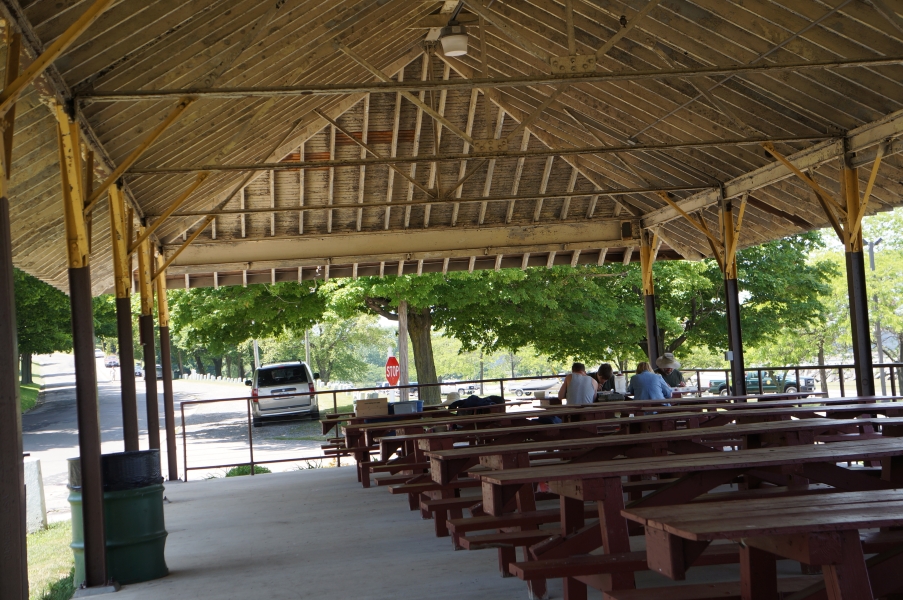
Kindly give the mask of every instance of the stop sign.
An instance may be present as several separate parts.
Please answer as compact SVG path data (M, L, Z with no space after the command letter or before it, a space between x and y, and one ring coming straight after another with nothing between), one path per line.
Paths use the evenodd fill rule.
M386 378L387 382L391 385L394 386L398 384L400 376L400 366L396 358L393 356L388 358L385 368Z

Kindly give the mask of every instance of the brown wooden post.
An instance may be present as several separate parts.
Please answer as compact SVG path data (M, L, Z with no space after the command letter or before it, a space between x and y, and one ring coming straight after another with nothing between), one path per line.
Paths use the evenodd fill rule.
M121 190L117 184L109 189L109 199L116 297L117 331L119 353L122 416L124 445L125 451L139 451L139 433L135 376L133 334L131 307L131 262L128 250L129 234L127 215Z
M856 219L861 219L860 210L864 211L865 207L860 208L860 197L858 177L858 170L845 164L842 173L841 189L846 203L847 216L844 231L845 257L848 288L849 307L856 387L858 396L875 396L873 365L871 347L865 265L861 227L852 227L850 223Z
M0 599L28 600L28 587L25 492L18 367L18 351L9 203L7 194L11 169L11 157L15 104L3 118L2 148L0 152L0 241L0 507ZM5 82L7 88L18 75L21 35L8 30Z
M653 266L655 258L655 248L657 241L657 235L647 230L641 230L640 258L643 286L643 294L647 336L647 352L650 363L654 367L658 358L663 350L656 315L656 303L653 274Z
M93 307L89 258L89 242L84 212L85 188L79 141L79 129L62 107L55 107L57 123L69 273L69 283L76 382L76 400L82 492L82 510L84 527L85 583L88 587L102 586L107 583L105 538L101 465L101 446L94 347Z
M151 270L153 267L150 242L146 239L138 248L138 261L139 289L141 301L141 310L139 318L139 330L140 342L143 346L144 364L145 394L149 447L153 449L160 449L160 430L157 391L155 342L154 337L154 295Z
M160 332L161 360L163 380L164 413L169 481L178 480L177 458L172 373L172 366L170 346L169 316L165 273L160 272L155 279L156 283L158 314L158 320ZM158 255L158 265L162 265L163 257Z
M739 294L736 257L737 231L734 226L731 200L721 197L721 216L724 252L723 259L723 269L725 288L725 302L728 336L728 346L732 355L731 366L732 390L734 395L746 395L745 363L743 349Z

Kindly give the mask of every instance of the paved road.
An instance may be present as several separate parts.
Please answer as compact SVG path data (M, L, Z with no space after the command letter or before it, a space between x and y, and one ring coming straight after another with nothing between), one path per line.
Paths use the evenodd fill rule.
M24 450L41 461L49 521L68 519L68 459L79 455L73 360L71 355L55 354L34 358L44 389L42 403L22 416ZM247 406L244 400L210 405L189 405L186 410L189 465L193 466L248 462ZM320 455L319 424L307 420L269 424L253 430L255 460ZM97 367L102 453L123 452L119 375L104 367L99 358ZM174 383L177 435L181 436L179 403L183 401L246 396L245 386L177 379ZM138 379L137 396L141 449L147 448L146 410L143 380ZM158 383L162 452L162 465L167 465L162 397L162 384ZM192 471L190 480L223 475L224 469ZM179 472L181 478L184 473L181 437L177 437ZM297 463L269 465L274 471L298 468Z

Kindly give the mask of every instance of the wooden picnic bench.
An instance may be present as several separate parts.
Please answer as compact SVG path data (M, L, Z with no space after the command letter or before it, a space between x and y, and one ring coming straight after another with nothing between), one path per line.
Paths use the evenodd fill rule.
M862 430L867 425L873 426L886 420L887 424L903 425L903 418L881 419L843 419L814 418L795 421L777 421L644 433L506 444L485 443L478 445L423 453L430 460L430 472L434 482L447 483L478 464L494 469L503 456L536 456L545 461L555 453L560 455L563 461L574 462L611 459L615 457L669 452L683 454L710 451L731 441L742 447L759 447L767 445L785 445L816 442L820 436L832 434L832 440L841 440L833 434L845 435L854 440L873 434Z
M621 512L625 507L622 477L668 473L677 480L633 502L629 508L687 503L745 474L790 486L792 493L800 493L809 480L847 491L881 490L900 485L903 442L892 438L856 442L760 448L736 451L650 457L493 471L472 471L472 477L482 480L483 508L490 515L501 516L510 502L524 486L547 482L551 491L562 496L560 507L562 534L530 549L532 558L539 560L564 558L588 553L602 546L605 554L630 553L627 523ZM881 478L837 464L873 460L883 461ZM585 597L587 584L569 576L564 582L568 599ZM598 505L599 523L585 527L582 504L594 500ZM630 589L635 585L631 573L611 574L611 589Z
M691 504L662 507L630 508L622 511L622 516L645 526L648 562L651 569L676 580L684 579L686 570L713 540L732 540L740 542L741 579L739 587L741 600L779 600L779 582L776 572L776 559L780 556L823 568L823 584L816 582L798 595L803 599L824 591L831 600L868 600L903 590L903 576L898 572L891 573L886 564L879 572L870 570L865 560L859 530L903 525L903 490L834 493L781 498L734 500L703 505ZM651 595L608 593L605 597L611 600L646 597L662 598L663 590ZM903 568L903 554L897 552L896 565ZM736 584L716 586L710 593L731 587Z

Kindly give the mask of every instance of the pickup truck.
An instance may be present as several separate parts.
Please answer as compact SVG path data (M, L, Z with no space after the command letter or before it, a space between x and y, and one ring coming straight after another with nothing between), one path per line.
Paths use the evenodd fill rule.
M815 392L815 377L802 377L799 386L794 378L785 378L763 370L762 393L776 393ZM708 393L715 395L729 395L725 379L714 379L709 382ZM746 389L748 393L753 394L759 393L759 377L757 373L747 373L746 378Z

